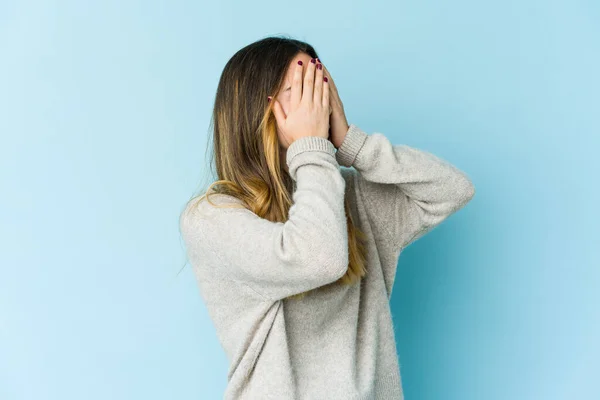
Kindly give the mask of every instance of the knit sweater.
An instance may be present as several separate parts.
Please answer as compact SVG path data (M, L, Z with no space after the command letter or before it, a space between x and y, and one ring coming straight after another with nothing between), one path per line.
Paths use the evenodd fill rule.
M286 223L266 221L244 207L242 201L225 194L210 195L215 204L237 204L237 208L215 208L204 199L200 202L190 201L181 215L180 225L189 260L219 340L230 362L224 399L289 400L395 400L404 399L391 311L389 303L400 253L403 249L461 208L474 196L474 186L466 174L447 162L427 152L404 145L394 145L381 133L367 134L352 123L338 151L328 139L313 136L297 139L287 148L286 163L295 187ZM349 259L347 225L344 208L344 195L349 198L354 224L367 235L367 273L360 283L348 285L337 282L347 271ZM305 298L289 300L285 297L307 291Z

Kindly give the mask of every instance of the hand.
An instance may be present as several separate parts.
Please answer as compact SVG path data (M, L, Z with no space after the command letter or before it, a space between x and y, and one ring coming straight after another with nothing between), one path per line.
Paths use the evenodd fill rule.
M303 64L296 64L291 89L291 99L287 116L277 98L273 100L273 111L279 128L288 147L297 139L307 136L328 137L329 123L329 84L324 79L322 67L317 68L317 63L309 62L303 79Z
M323 66L324 73L328 80L330 88L330 104L331 108L330 121L330 134L329 139L334 145L338 149L343 142L349 129L349 125L344 110L343 105L334 82L329 72L325 66Z

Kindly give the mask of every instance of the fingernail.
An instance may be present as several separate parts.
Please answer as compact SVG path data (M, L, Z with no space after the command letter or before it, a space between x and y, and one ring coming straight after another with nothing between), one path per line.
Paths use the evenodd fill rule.
M314 63L312 64L316 63L316 62L315 58L311 58L311 63Z
M300 65L304 65L303 64L301 60L298 60L298 64Z
M317 67L318 69L322 69L322 64L318 64Z
M271 100L271 97L268 97L268 102L272 101Z
M328 82L328 78L326 77L324 77L324 82Z

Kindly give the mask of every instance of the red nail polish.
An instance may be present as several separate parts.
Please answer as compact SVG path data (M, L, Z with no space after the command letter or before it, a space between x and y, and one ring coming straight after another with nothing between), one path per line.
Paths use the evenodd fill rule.
M301 60L298 60L298 64L300 65L304 65L303 64Z
M271 100L270 96L269 98L268 96L268 102L272 101Z
M316 62L315 58L311 58L311 63L314 63L312 64L316 63Z
M322 64L318 64L317 67L318 69L322 69Z
M326 77L324 77L324 82L328 82L328 78Z

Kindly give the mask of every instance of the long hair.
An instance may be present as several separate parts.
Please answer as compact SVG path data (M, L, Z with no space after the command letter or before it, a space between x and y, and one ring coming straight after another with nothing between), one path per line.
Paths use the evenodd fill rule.
M219 207L209 199L211 194L227 194L243 201L244 206L259 216L273 222L286 222L291 205L294 182L283 166L275 116L272 109L273 102L267 102L267 95L276 97L283 87L288 66L299 52L304 52L312 58L318 57L314 48L307 43L295 39L280 37L268 37L250 44L237 51L226 64L218 83L211 123L214 145L210 163L215 169L217 178L196 201L200 201L205 197L212 206ZM346 274L334 283L353 284L360 281L366 273L366 256L365 235L353 223L347 196L344 203L347 222L349 257L349 264ZM299 299L305 296L304 292L289 297Z

